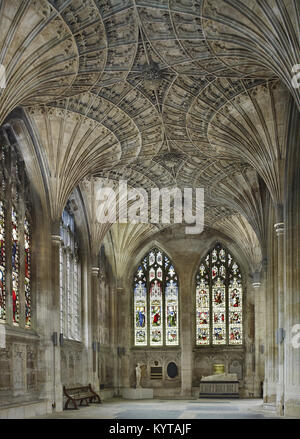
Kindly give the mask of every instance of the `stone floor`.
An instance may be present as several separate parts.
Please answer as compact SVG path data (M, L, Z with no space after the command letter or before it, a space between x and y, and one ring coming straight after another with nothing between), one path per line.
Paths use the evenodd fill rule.
M41 417L37 417L34 419L139 419L223 419L281 419L271 410L263 410L261 399L216 399L180 400L159 400L157 399L137 401L114 398L110 400L106 400L100 405L94 404L88 407L82 407L78 410L69 410Z

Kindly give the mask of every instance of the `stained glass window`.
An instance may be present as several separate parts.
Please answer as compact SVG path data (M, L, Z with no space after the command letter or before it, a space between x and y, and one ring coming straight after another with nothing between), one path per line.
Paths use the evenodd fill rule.
M31 327L31 255L30 228L30 224L27 216L25 216L24 225L24 239L25 273L25 280L24 278L25 286L25 323L26 327Z
M17 326L23 325L26 328L30 328L32 315L31 298L31 242L29 217L30 213L30 186L27 179L24 163L17 148L12 145L0 145L0 320L1 324L8 323ZM7 260L7 250L9 255L9 260Z
M179 344L179 333L178 290L178 280L176 272L172 263L168 257L159 249L155 248L150 251L148 255L144 257L138 267L134 277L134 344L137 346L175 346Z
M80 340L81 334L80 327L81 323L80 314L81 316L80 273L80 264L78 256L78 248L75 233L75 229L74 216L68 207L66 208L63 213L61 221L60 234L61 238L60 257L60 315L61 331L66 339Z
M222 245L218 243L213 250L209 252L200 264L196 278L196 345L241 345L243 342L243 324L242 320L243 316L242 301L242 277L239 266L232 256Z
M16 211L14 207L12 207L12 290L13 312L13 323L18 325L19 321L19 234L18 217Z
M5 252L5 220L4 205L2 201L0 201L0 321L5 321L6 313L6 307L5 284L5 267L6 263Z

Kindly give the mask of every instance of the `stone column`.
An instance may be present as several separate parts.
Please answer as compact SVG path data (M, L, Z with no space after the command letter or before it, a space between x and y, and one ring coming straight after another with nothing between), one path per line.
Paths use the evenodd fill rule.
M130 371L129 367L130 363L129 351L131 343L131 341L128 335L130 334L130 326L131 320L128 316L127 310L131 308L128 303L129 296L125 294L125 289L119 285L117 288L117 294L118 302L117 300L118 314L118 341L117 343L119 348L121 348L121 353L118 354L119 374L119 378L120 388L130 388Z
M109 322L110 338L110 344L112 353L111 358L111 362L113 370L113 380L112 384L114 389L118 389L119 383L119 368L117 348L118 346L118 335L117 331L120 326L118 319L118 291L116 286L112 286L110 294L111 294L110 301L110 318Z
M300 268L299 264L300 256L300 250L299 246L300 238L300 194L299 190L300 180L300 161L299 138L300 133L299 120L299 111L293 104L290 119L287 142L287 161L285 187L285 225L286 229L285 238L285 255L286 259L285 272L285 372L285 415L300 418L300 308Z
M53 228L54 232L51 237L52 246L51 247L51 273L52 311L50 328L51 328L52 337L56 334L55 338L52 339L53 343L53 401L52 406L55 411L63 411L63 393L61 379L61 352L59 340L59 336L61 331L60 324L60 248L61 240L59 232L59 223Z
M190 294L191 288L187 291L185 290L191 283L191 275L189 270L180 274L180 287L181 285L180 304L181 315L180 322L181 334L180 338L181 342L181 395L185 397L192 397L192 384L193 362L193 356L192 327L191 323L193 320L191 301L192 294Z
M272 225L274 225L274 214L273 209L270 209L270 214L267 241L268 239L268 246L267 251L268 259L266 267L266 276L264 292L265 304L265 328L266 334L264 354L265 360L264 398L264 403L270 405L270 404L275 406L276 402L277 384L278 380L277 375L277 361L278 347L275 336L277 325L278 316L277 307L277 291L278 285L277 278L278 268L277 270L278 260L278 247L277 240Z
M285 319L284 308L285 304L284 291L284 265L285 261L284 256L284 221L279 221L274 226L277 237L278 251L278 265L277 269L278 273L278 294L277 298L278 308L277 341L278 349L278 378L277 393L276 402L277 410L280 415L284 415L284 394L285 390L284 379L284 337Z
M91 314L92 322L91 328L92 342L92 347L91 345L92 350L93 366L93 385L96 392L100 392L100 378L98 374L99 370L99 354L98 349L99 337L99 333L98 329L99 325L98 319L99 311L99 288L98 290L99 280L98 276L99 274L99 267L93 266L91 270L92 276L92 281L91 285L92 289L92 296L91 294L92 299L91 303L92 309L92 316Z
M285 316L286 320L285 333L285 378L284 382L285 388L285 395L284 407L285 415L300 418L300 276L299 257L300 253L299 249L300 227L299 216L300 218L300 209L295 208L295 212L290 213L295 215L295 226L291 227L291 223L287 225L288 238L287 251L287 274L286 279L287 283L286 294L286 303ZM300 196L295 194L295 198Z
M261 397L261 384L264 379L264 345L266 337L265 330L264 331L265 309L263 289L261 278L261 273L257 270L252 277L252 287L254 292L255 326L255 366L254 389L254 397Z
M247 294L245 298L244 305L244 321L243 325L244 327L245 351L244 374L244 389L243 396L250 397L254 397L255 391L255 293L252 287L252 280L248 279L247 286Z
M296 161L294 159L293 168L295 165L296 171L289 176L292 181L288 191L293 195L288 198L287 208L286 233L286 286L285 317L286 321L285 332L285 410L285 415L300 418L300 321L300 268L299 264L300 254L299 244L300 240L300 194L298 189L300 181L300 152L298 152Z

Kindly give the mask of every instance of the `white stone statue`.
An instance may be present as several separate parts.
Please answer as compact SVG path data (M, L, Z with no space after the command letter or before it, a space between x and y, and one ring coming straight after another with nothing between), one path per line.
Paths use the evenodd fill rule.
M140 363L137 363L136 370L136 388L141 388L140 382L141 378L141 370Z

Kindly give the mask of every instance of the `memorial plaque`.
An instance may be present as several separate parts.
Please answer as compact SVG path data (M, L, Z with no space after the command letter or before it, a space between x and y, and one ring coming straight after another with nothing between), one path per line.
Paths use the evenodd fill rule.
M170 362L167 367L167 373L170 378L175 378L178 374L178 370L177 366L174 362Z
M236 373L237 375L238 380L242 380L243 378L243 370L241 362L237 360L235 360L230 364L229 369L229 373Z
M151 367L150 372L150 376L151 380L154 379L162 379L162 367Z

